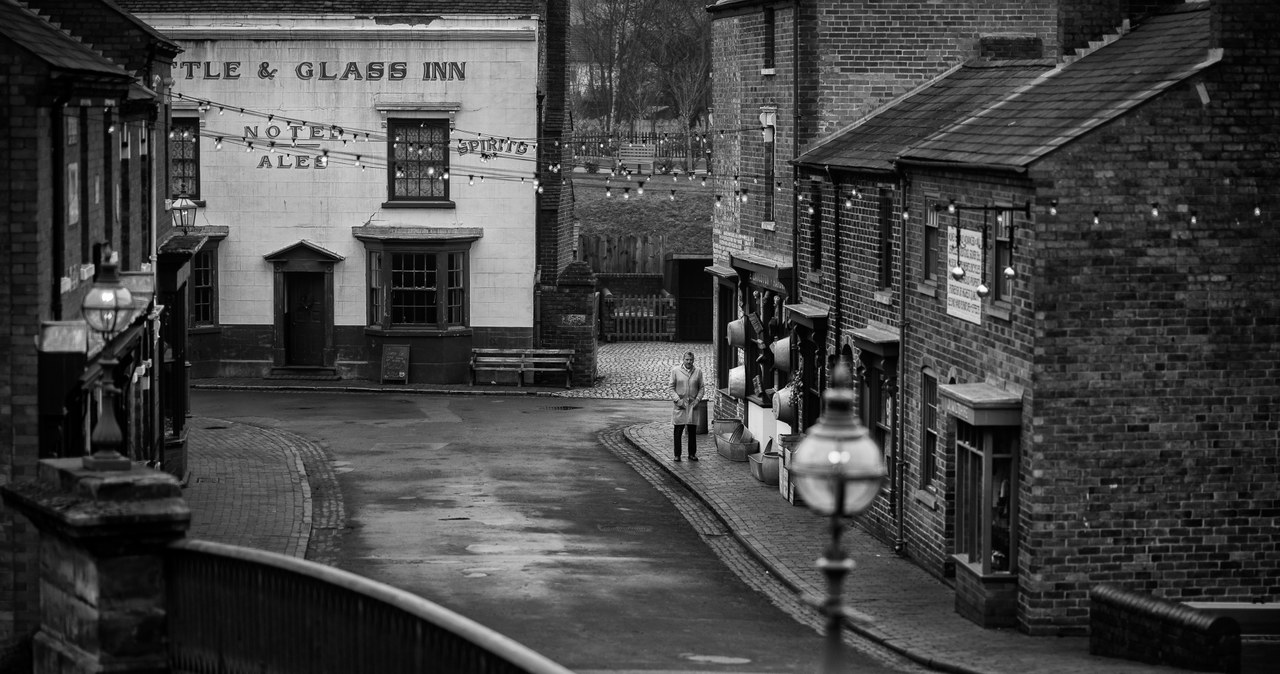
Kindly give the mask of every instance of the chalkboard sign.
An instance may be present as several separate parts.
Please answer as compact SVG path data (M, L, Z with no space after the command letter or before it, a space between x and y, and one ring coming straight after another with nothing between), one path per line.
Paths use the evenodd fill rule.
M410 345L398 345L384 344L381 362L381 382L396 381L408 383L408 369L410 349Z

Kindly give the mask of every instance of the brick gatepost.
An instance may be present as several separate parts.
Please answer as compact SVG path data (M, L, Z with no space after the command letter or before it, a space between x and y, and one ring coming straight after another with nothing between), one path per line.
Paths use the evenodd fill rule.
M164 546L185 536L191 516L177 479L168 473L135 467L129 470L104 472L83 469L81 458L43 460L38 464L37 479L0 487L5 505L27 517L40 532L40 627L33 644L35 674L66 674L110 671L155 674L168 672L165 596Z
M541 346L547 348L575 349L572 382L574 386L588 387L593 385L597 370L597 320L596 277L587 262L575 261L568 264L561 272L555 286L544 286L542 294L542 325Z

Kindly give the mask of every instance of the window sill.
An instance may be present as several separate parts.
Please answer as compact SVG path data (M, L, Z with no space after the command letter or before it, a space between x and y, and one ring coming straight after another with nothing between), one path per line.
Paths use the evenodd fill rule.
M880 290L874 292L873 297L876 302L885 305L891 305L892 303L893 294L892 290Z
M776 222L767 220L761 222L761 227L766 231L776 231Z
M464 337L472 335L472 329L468 327L447 328L409 327L401 327L383 328L379 326L366 326L365 335L388 337L434 337L449 338Z
M456 204L452 200L418 201L402 200L404 201L387 201L382 203L381 207L387 209L456 209Z
M938 287L937 282L930 280L917 282L916 291L919 294L933 298L937 298Z
M926 489L916 489L913 495L915 500L930 509L935 511L939 509L937 496Z
M761 68L760 73L763 76L772 76L776 75L776 68L768 67L770 68Z
M215 324L211 325L193 326L188 330L188 334L214 334L222 332L222 326L220 325Z
M1001 302L997 303L989 303L983 305L983 313L987 316L1005 321L1009 321L1011 316L1011 307L1006 303Z
M1016 582L1017 577L1013 572L1007 571L994 571L984 574L981 563L970 562L968 554L954 554L950 557L955 561L955 565L957 569L962 568L967 569L970 573L986 582Z

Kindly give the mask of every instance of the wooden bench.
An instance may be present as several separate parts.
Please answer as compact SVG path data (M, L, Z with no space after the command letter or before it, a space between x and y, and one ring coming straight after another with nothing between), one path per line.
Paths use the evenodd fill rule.
M635 165L635 171L639 173L654 173L656 150L652 145L638 144L632 144L628 143L620 146L618 150L617 161L617 168L624 171L629 164ZM648 171L643 168L647 163Z
M573 349L503 348L474 348L472 352L470 367L471 377L471 385L475 385L478 371L495 371L512 372L517 374L517 385L523 387L525 383L525 373L548 372L563 372L565 376L565 388L571 388Z

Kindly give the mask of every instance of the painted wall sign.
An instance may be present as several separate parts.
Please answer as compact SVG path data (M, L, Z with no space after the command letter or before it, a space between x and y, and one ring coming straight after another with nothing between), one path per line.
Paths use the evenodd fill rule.
M409 79L411 73L421 81L466 81L466 62L436 62L428 61L410 64L406 61L339 62L321 61L306 61L289 64L274 64L269 61L261 61L251 75L259 79L270 80L291 75L301 81L399 81ZM180 61L177 68L185 80L238 80L244 77L244 63L240 61Z
M958 256L958 262L965 272L964 277L958 281L948 273L947 282L947 314L975 324L981 324L982 300L977 294L976 290L982 279L982 235L980 231L960 228L958 242L956 236L956 228L950 228L948 240L948 269Z
M519 155L526 154L530 148L530 144L526 142L500 138L489 137L480 139L460 140L456 149L459 156L471 153L492 154L502 152Z

